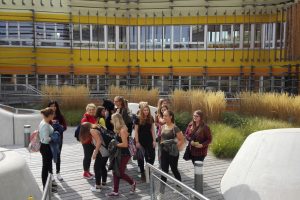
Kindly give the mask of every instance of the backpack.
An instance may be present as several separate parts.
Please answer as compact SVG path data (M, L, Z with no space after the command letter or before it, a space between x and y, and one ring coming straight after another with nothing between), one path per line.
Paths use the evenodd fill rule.
M100 126L96 128L100 133L103 140L104 145L101 146L103 146L107 149L112 139L115 139L115 134L114 132L110 130L105 128L106 127Z
M32 153L35 152L39 152L40 150L41 144L39 135L39 131L37 130L36 130L32 132L30 136L30 142L28 147L28 151Z
M74 133L74 137L78 140L76 141L80 141L79 136L81 124L79 124L76 128Z
M128 141L128 148L131 156L135 156L137 151L134 140L131 136L129 136Z

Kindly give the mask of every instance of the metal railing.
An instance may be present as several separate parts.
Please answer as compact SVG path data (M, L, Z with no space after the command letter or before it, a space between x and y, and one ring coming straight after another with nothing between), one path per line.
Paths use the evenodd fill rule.
M49 172L45 187L43 192L42 199L40 200L51 200L52 192L52 177L50 173Z
M147 181L150 181L150 190L151 200L163 199L164 198L161 198L157 197L163 193L159 193L157 196L155 180L159 181L160 187L161 188L165 188L166 187L172 191L172 194L170 193L164 195L168 196L164 199L195 199L204 200L210 200L204 196L188 186L182 183L173 177L151 165L151 164L147 163L146 166L146 175ZM157 176L163 176L167 178L168 182L170 182L174 184L176 186L172 186L172 185L165 182L159 177ZM171 195L174 194L175 192L176 194L178 198L177 198ZM175 189L175 187L179 188L180 189Z

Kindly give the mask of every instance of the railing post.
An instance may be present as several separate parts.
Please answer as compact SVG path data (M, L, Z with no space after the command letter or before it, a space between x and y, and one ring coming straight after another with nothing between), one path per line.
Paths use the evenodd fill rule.
M150 169L146 164L145 171L146 183L149 183L149 175Z
M201 161L195 161L194 168L194 186L195 190L199 192L201 194L203 194L203 162Z
M30 138L30 131L31 125L24 125L24 147L28 147L29 146Z
M48 173L49 178L49 182L48 185L49 183L48 190L48 199L51 200L52 192L52 177L50 173Z
M146 166L146 170L147 168L146 173L149 175L146 175L146 181L148 176L148 182L150 177L150 190L151 200L155 200L155 192L154 183L154 179L152 175L152 172L149 166Z

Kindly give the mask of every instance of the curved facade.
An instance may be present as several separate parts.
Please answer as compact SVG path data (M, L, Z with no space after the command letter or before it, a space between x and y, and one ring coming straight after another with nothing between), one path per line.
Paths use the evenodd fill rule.
M220 90L231 93L242 91L269 91L298 93L299 59L300 54L299 43L297 35L299 27L297 19L299 8L297 1L273 0L268 1L262 0L231 0L215 1L193 0L117 0L113 1L105 0L94 1L90 0L1 0L0 5L0 62L1 84L22 84L31 85L38 88L42 85L86 84L94 91L100 92L107 91L108 86L112 84L132 87L136 86L157 87L163 92L167 93L176 88L190 89L197 88Z

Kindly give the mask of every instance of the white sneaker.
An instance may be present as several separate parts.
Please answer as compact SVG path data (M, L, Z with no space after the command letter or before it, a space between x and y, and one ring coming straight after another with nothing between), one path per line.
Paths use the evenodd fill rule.
M156 200L162 200L163 199L162 195L163 197L162 193L159 193L156 198Z
M61 175L60 174L59 172L57 175L58 182L59 181L63 181L63 179Z
M93 186L89 189L93 192L101 193L99 192L101 192L101 188L97 188L96 186Z

